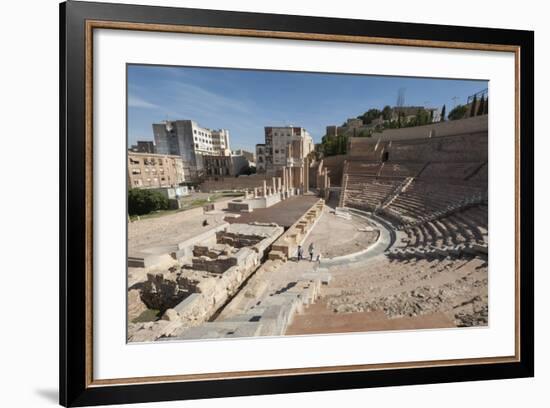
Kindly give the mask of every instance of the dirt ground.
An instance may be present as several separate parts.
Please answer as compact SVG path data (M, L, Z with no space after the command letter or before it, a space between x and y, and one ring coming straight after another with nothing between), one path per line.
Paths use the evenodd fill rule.
M150 247L171 245L176 244L223 223L225 214L222 210L227 208L227 203L234 198L229 198L215 203L215 211L204 213L203 208L197 208L157 217L144 219L137 221L130 222L128 225L128 251L137 250ZM208 222L208 226L203 226L204 219Z
M483 326L488 325L488 269L485 261L478 258L465 259L423 260L404 262L393 262L382 255L364 264L340 265L328 268L333 278L329 285L323 288L320 299L301 314L296 316L286 334L303 334L360 331Z

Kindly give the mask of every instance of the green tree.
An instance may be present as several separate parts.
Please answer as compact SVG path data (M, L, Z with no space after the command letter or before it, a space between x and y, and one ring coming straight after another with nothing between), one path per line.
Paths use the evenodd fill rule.
M391 120L392 112L392 110L390 106L388 105L386 105L383 109L381 113L383 118L383 120L387 121Z
M382 113L381 111L375 108L371 108L366 112L362 115L357 118L362 119L364 124L366 125L370 124L373 120L379 118Z
M479 106L477 110L477 116L482 115L484 114L485 96L483 95L480 101Z
M477 99L477 95L474 95L474 98L471 105L471 108L469 117L471 117L475 116L476 112Z
M419 109L417 112L416 116L413 123L413 126L420 126L425 125L431 122L430 117L430 112L424 109Z
M143 215L155 211L168 209L169 205L168 200L165 196L158 192L144 189L130 189L128 192L128 211L129 215Z
M446 109L446 105L444 104L442 108L441 115L441 121L445 121Z
M451 120L456 120L461 119L466 117L468 109L468 105L458 105L450 111L448 115L448 119Z

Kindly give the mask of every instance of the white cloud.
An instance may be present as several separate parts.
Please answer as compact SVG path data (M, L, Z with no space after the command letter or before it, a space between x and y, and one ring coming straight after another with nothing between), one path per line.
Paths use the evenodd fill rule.
M134 95L128 95L128 106L137 108L156 109L160 107L141 98Z

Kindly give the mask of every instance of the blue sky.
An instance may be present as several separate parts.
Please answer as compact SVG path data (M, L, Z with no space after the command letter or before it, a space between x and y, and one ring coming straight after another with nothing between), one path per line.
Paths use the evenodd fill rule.
M243 148L252 151L256 143L263 143L265 126L295 125L305 127L313 137L319 143L327 125L341 125L348 117L356 117L371 108L382 108L386 105L396 106L398 90L405 87L405 105L421 105L440 108L446 103L448 113L455 104L466 103L468 96L487 87L487 81L458 80L337 74L327 74L206 68L128 65L128 144L133 144L138 140L153 140L152 124L165 120L192 119L204 127L213 129L225 128L230 130L231 149Z

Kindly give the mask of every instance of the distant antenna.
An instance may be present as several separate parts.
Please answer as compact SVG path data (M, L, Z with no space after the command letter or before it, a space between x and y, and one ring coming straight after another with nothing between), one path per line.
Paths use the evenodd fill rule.
M402 110L399 108L402 108L405 104L405 94L406 88L399 88L398 93L397 99L397 103L396 105L399 111Z

